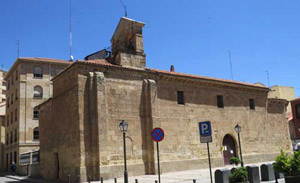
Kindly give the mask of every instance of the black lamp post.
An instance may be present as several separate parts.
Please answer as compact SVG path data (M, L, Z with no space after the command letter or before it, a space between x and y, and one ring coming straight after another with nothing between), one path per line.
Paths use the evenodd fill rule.
M243 159L242 156L242 152L240 138L241 127L238 123L235 127L235 130L238 135L239 148L241 161L241 166L244 167Z
M123 121L119 124L119 128L120 130L123 134L123 141L124 157L124 183L128 183L128 174L127 170L126 155L126 141L124 140L126 140L125 136L126 138L125 134L128 128L128 123L126 121L122 120Z

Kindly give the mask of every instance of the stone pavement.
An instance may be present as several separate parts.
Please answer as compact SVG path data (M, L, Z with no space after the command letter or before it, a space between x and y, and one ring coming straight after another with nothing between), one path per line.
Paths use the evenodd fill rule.
M208 167L207 169L200 169L183 171L163 173L161 176L161 183L193 183L193 179L195 179L197 183L211 183L210 180L210 175ZM129 183L135 183L135 179L138 179L138 183L155 183L155 180L158 180L158 175L143 175L139 176L133 176L129 177ZM224 166L226 167L222 167L214 168L212 169L213 179L213 183L214 181L214 174L215 170L225 168L231 169L233 167L231 166ZM117 179L117 183L124 183L124 178L123 177ZM110 179L108 180L104 180L104 183L114 183L114 179ZM270 162L263 162L265 163L252 164L250 165L255 165L260 166L261 164L268 163L272 163ZM273 183L276 181L265 181L261 183ZM281 183L285 183L284 179L281 179L277 182ZM244 165L247 166L249 165ZM130 171L129 174L130 176Z
M161 183L193 183L193 179L195 179L197 183L211 183L210 178L209 169L198 169L194 170L189 170L185 171L173 172L163 173L161 176ZM135 179L138 179L138 183L155 183L155 180L159 180L157 175L142 175L140 176L133 176L129 177L129 183L135 183ZM6 175L5 177L14 180L19 180L19 182L23 182L42 183L51 183L51 182L40 180L42 179L37 179L25 177L17 176ZM227 168L231 170L232 166L225 166L227 167L223 167L213 168L212 171L213 177L214 175L214 171L217 169ZM117 178L117 183L124 183L124 179L122 176L121 178ZM104 183L115 183L113 178L108 180L104 180ZM261 183L273 183L276 181L265 181ZM281 183L285 183L284 179L281 179L277 182ZM257 165L259 166L264 163L261 163L257 164L250 164L253 165ZM1 181L1 176L0 178L0 182L2 183L4 181ZM213 178L213 183L214 181L214 176ZM271 163L269 162L264 162L267 163ZM130 171L129 174L130 176ZM97 181L92 181L95 182Z
M210 183L210 177L209 170L207 167L207 169L187 170L188 171L173 172L163 173L161 176L161 182L164 183L193 183L193 179L195 179L197 183ZM135 183L135 179L138 179L138 183L155 183L155 180L159 180L157 175L140 175L142 176L137 176L129 177L129 183ZM223 168L227 168L231 170L232 166L228 166L224 167L212 168L213 180L214 183L214 174L215 170ZM119 183L124 183L124 178L122 177L123 178L118 178L117 181ZM112 179L104 181L104 183L114 183L114 179ZM273 183L276 181L265 181L261 183ZM277 182L281 183L285 183L284 179L281 179ZM263 164L264 163L260 163L259 165Z

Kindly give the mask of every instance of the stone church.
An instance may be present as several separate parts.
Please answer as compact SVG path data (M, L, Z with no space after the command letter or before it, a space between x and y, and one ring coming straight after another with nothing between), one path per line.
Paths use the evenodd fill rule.
M239 152L237 137L234 127L238 123L242 129L240 135L244 162L249 163L273 160L281 149L291 150L286 112L287 100L268 98L269 88L258 85L234 81L180 73L176 72L173 67L170 71L146 68L146 57L143 47L143 23L122 17L111 39L112 49L110 56L97 58L97 55L87 57L87 60L74 62L58 75L52 79L53 85L53 97L39 106L40 149L43 179L52 179L67 180L69 174L73 180L80 174L81 181L86 181L88 176L93 180L98 180L102 177L107 178L122 177L124 169L123 160L123 138L118 126L122 119L129 123L126 135L128 176L147 174L155 174L157 170L155 142L151 139L151 132L154 127L161 127L165 133L165 138L160 144L160 150L161 172L167 172L208 167L206 144L201 144L199 135L198 122L211 121L213 133L210 147L213 167L227 165L231 156L238 156Z

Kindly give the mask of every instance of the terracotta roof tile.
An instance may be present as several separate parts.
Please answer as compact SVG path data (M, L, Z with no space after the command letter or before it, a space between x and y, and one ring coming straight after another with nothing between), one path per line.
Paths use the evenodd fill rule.
M48 62L59 63L71 64L74 62L65 60L57 59L46 58L30 57L22 57L20 58L19 59L19 60L34 61Z
M49 63L49 62L53 63L64 64L70 64L70 65L75 62L73 62L65 60L56 59L46 58L30 57L21 57L17 59L7 73L7 75L5 77L6 80L10 75L15 66L20 62L18 61L34 61L45 62Z
M146 70L155 71L153 72L168 74L168 75L181 76L194 78L207 80L211 80L216 81L229 83L243 85L251 86L260 88L269 89L266 87L254 84L241 82L232 80L222 79L215 78L211 77L195 75L182 73L168 71L160 70L156 69L146 68Z
M79 60L78 62L82 62L86 63L97 64L111 66L116 66L118 65L114 65L110 63L104 59L101 59L97 60L91 60L83 61Z
M159 69L145 68L146 71L148 71L163 74L171 75L176 76L180 76L193 78L207 80L222 82L230 84L236 84L245 86L249 86L259 88L268 90L268 88L266 87L254 84L241 82L232 80L223 79L219 79L210 77L194 75L168 71L160 70ZM128 67L124 67L117 65L112 64L105 60L91 60L87 61L78 61L78 62L86 64L99 65L111 67L115 67L127 69L136 70L140 70L142 69Z
M300 97L299 97L297 98L296 98L290 101L296 101L300 100Z

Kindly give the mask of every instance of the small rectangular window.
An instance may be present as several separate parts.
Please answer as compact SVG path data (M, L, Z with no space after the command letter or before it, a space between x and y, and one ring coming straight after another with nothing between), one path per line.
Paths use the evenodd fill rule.
M7 115L7 128L9 125L9 115Z
M14 161L17 165L17 152L15 150L14 155Z
M10 81L8 79L7 84L7 90L11 89L10 88Z
M18 119L17 109L15 109L15 121L19 120Z
M255 110L255 103L254 99L249 99L249 104L250 110Z
M18 80L18 70L16 70L15 77L16 80Z
M184 92L182 91L177 91L177 100L178 104L180 104L184 105L185 104L184 99Z
M9 108L10 99L11 98L7 97L7 108Z
M11 120L11 125L13 122L13 113L12 111L10 116Z
M300 119L300 104L298 104L295 106L296 110L296 118L299 119Z
M13 132L11 132L10 135L10 144L14 143L13 142Z
M15 100L18 100L18 90L16 88L15 93Z
M36 109L34 109L33 114L33 119L38 119L39 115L39 111Z
M17 129L15 129L15 142L17 142Z
M224 108L223 95L217 95L217 107L220 108Z

